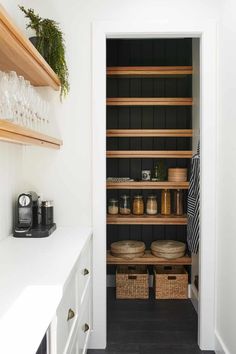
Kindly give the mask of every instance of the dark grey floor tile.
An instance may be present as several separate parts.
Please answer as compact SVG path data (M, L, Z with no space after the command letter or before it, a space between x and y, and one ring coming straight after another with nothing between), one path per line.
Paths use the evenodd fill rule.
M190 300L167 300L159 301L155 300L152 293L149 300L115 300L115 289L108 289L108 309L107 327L108 341L106 350L94 350L88 351L88 354L202 354L214 354L214 351L201 351L197 344L197 315L192 305Z

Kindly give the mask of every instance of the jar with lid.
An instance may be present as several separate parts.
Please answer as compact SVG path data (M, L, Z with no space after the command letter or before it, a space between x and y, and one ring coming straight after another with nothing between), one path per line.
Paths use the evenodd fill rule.
M181 189L177 189L176 191L175 189L174 196L174 214L178 216L183 215L183 191Z
M136 195L133 200L133 214L136 215L143 215L144 213L144 205L143 196L141 195Z
M170 190L166 189L164 189L163 191L162 189L161 204L161 214L164 215L170 215L171 213L171 199Z
M158 210L157 198L156 195L150 195L150 197L149 195L147 199L146 210L146 214L150 215L154 215L157 214Z
M109 198L108 205L108 214L114 215L118 214L119 211L118 206L118 200L113 198L111 198L110 200Z
M120 214L125 215L127 215L131 213L131 206L130 199L129 195L122 195L120 198L120 205L119 210Z

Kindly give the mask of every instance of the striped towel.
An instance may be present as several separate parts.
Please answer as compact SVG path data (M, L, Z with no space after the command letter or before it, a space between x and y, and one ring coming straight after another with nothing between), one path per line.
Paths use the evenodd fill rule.
M191 172L189 190L187 204L187 214L188 218L187 233L187 239L188 247L191 253L198 254L199 244L199 226L200 204L200 147L198 143L197 153L193 157L192 159Z

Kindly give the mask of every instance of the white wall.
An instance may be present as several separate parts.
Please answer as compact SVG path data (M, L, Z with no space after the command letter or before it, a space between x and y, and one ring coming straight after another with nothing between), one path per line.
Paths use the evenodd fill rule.
M236 88L236 72L235 68L236 58L235 40L236 36L236 24L235 20L236 8L236 4L234 0L229 0L222 3L221 11L222 16L219 28L219 71L220 75L219 80L219 141L218 156L219 160L218 177L218 225L217 264L217 279L216 328L218 340L226 353L232 354L236 353L236 339L235 335L236 321L236 259L235 255L236 245L235 201L236 201L235 177L236 169L236 140L235 136L236 128L236 107L235 102Z
M16 145L4 142L0 142L0 210L0 240L8 236L12 232L13 220L14 203L17 196L21 191L23 170L22 169L23 147L20 145ZM2 0L1 4L8 9L12 16L20 26L23 24L16 7L17 1ZM23 0L22 4L27 4L27 2Z

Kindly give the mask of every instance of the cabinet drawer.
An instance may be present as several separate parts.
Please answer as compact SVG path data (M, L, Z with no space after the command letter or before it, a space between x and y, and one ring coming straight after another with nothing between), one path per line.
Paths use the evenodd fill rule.
M63 353L67 342L69 340L72 333L75 327L77 318L76 305L76 292L75 279L73 274L64 292L62 300L58 308L57 313L57 319L56 340L57 354Z
M77 308L80 309L80 306L83 301L83 298L90 279L91 277L91 242L89 242L82 253L79 259L77 270L76 282L77 284Z
M78 325L78 329L77 340L76 347L77 345L77 350L76 354L85 354L87 351L88 342L91 329L90 312L90 291L88 298L86 295L86 299L85 301L82 315Z
M76 324L71 337L66 346L65 350L63 354L85 354L86 352L89 337L91 328L91 285L90 281L87 287L86 286L86 291L84 296L83 298L83 302L80 309L80 316L77 317Z

